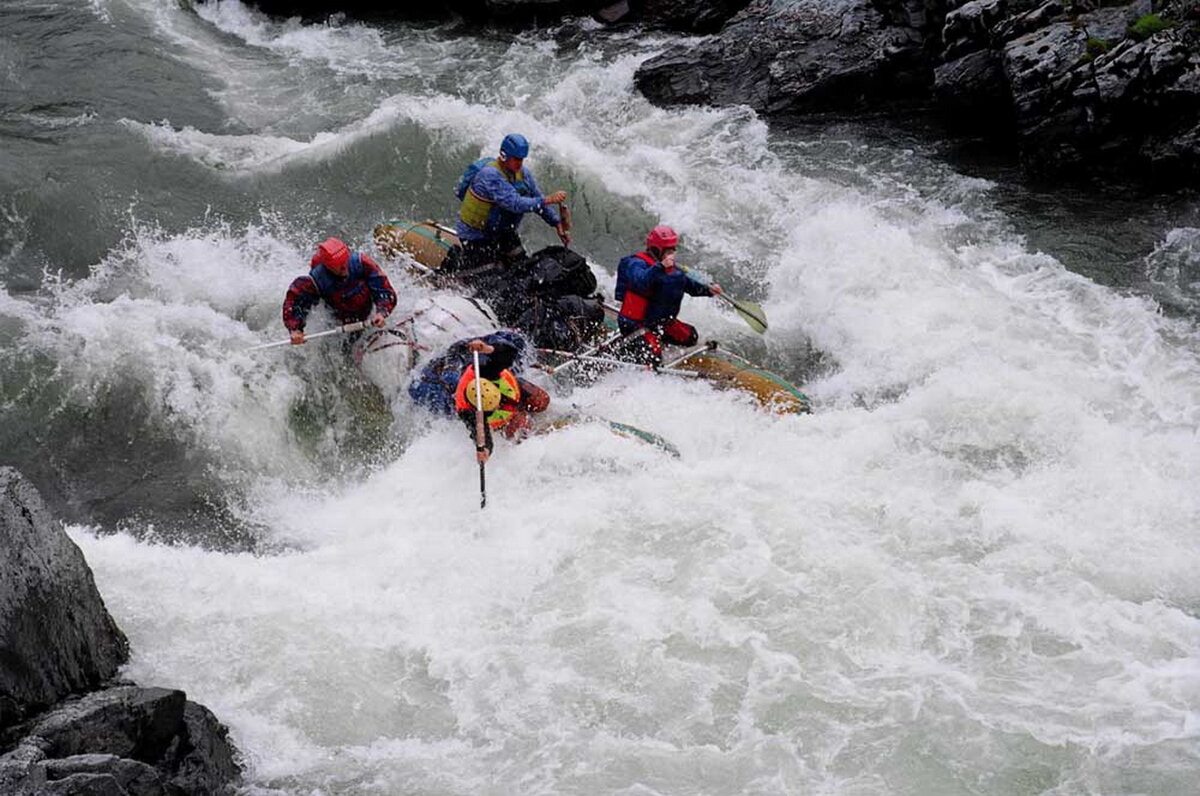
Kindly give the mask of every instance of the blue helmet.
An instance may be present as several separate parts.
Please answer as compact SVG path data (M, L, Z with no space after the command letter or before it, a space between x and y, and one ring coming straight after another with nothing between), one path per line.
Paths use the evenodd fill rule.
M528 156L529 148L529 144L527 140L523 135L514 133L506 136L501 143L500 154L502 158L506 158L513 157L523 159Z

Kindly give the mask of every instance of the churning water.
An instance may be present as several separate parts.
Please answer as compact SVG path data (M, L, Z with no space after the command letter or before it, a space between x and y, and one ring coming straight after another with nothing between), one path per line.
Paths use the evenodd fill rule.
M866 135L783 133L742 109L654 109L632 90L632 73L666 41L581 27L553 33L471 37L447 29L269 21L235 2L11 0L0 11L0 402L2 461L23 469L73 525L110 609L132 640L131 678L179 687L216 710L247 757L248 794L1193 794L1200 774L1200 248L1194 209L1180 204L1135 259L1110 254L1103 219L1055 232L1093 241L1095 272L1031 247L999 184L962 176L913 150ZM678 228L692 264L767 309L772 331L759 341L716 302L689 299L684 317L801 383L817 405L813 416L777 417L695 382L621 373L555 398L661 433L682 451L679 460L587 424L500 448L488 466L489 509L479 512L477 470L464 430L367 390L333 345L246 352L250 345L284 337L278 305L315 241L333 233L368 248L371 225L395 217L451 219L460 168L514 130L527 134L540 183L571 192L577 248L609 271L659 219ZM427 295L395 266L391 275L407 302ZM524 226L531 248L553 239L536 219Z

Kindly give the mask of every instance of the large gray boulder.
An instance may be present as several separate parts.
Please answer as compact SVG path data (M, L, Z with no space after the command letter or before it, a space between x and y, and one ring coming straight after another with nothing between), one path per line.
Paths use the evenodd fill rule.
M69 538L58 521L48 514L37 492L14 468L0 468L0 729L73 693L90 690L113 677L128 655L128 641L107 612L81 550Z
M926 21L923 5L885 4L864 0L797 0L783 3L755 0L715 37L694 47L676 47L644 63L635 75L635 85L649 100L662 105L695 104L745 104L765 113L791 113L872 107L914 97L926 91L932 80L932 67L925 54L926 42L920 26Z
M52 794L113 794L117 796L211 796L231 794L241 773L225 729L205 707L187 700L183 691L127 685L102 690L66 702L21 727L22 735L14 748L0 757L0 792L8 796L48 796Z
M107 612L81 551L47 512L33 486L13 468L0 468L0 796L214 796L231 794L241 773L226 730L206 707L189 701L181 690L110 684L128 654L128 642Z
M714 37L694 47L675 47L644 63L635 76L635 85L655 104L747 105L767 115L867 109L932 102L956 128L1015 145L1029 170L1044 173L1084 173L1098 169L1178 182L1200 176L1200 2L1193 0L755 0Z

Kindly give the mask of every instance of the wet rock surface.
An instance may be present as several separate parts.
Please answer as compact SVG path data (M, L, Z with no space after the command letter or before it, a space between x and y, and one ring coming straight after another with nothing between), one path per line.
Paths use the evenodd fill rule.
M1200 92L1200 13L1195 2L1112 2L1004 0L928 0L922 3L899 0L756 0L711 39L692 49L674 48L642 65L634 80L646 96L658 104L746 104L765 114L799 114L837 110L875 110L887 106L933 103L957 129L1015 142L1024 164L1036 173L1079 173L1095 167L1173 182L1200 175Z
M36 490L13 468L0 468L0 794L7 796L94 795L131 796L195 796L232 793L241 772L225 728L206 707L187 700L183 691L115 683L112 679L128 656L127 639L109 616L81 551L44 507Z
M749 0L450 0L438 3L380 3L367 0L246 0L250 4L271 15L316 19L339 13L360 17L414 21L459 19L468 23L532 25L554 25L569 17L590 16L607 23L639 22L681 31L712 32L748 4Z

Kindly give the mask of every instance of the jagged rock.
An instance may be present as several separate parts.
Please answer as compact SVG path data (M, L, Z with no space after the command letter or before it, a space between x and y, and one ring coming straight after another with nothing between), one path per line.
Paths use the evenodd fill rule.
M47 756L54 758L64 758L88 753L113 755L154 764L165 755L173 740L183 727L186 697L182 691L159 688L141 688L134 686L120 686L90 694L61 706L39 718L28 733L48 741Z
M163 792L164 788L162 779L157 770L148 764L107 754L86 754L48 761L45 766L48 781L56 782L78 775L101 775L109 777L129 796L154 796Z
M972 52L936 68L934 74L935 92L948 119L953 125L971 130L983 125L1007 130L1011 128L1012 116L1012 98L1000 57L994 50L986 49Z
M235 756L235 751L228 739L228 731L207 708L200 704L188 701L183 714L187 733L177 736L177 741L169 756L172 775L169 783L179 794L219 794L231 783L240 778L241 771Z
M974 51L995 46L997 37L993 32L994 28L1008 18L1016 10L1027 8L1030 3L1026 0L972 0L946 13L941 35L944 48L941 59L948 62Z
M36 491L16 470L0 467L0 720L0 796L217 796L231 793L240 773L226 730L205 707L187 701L183 691L122 685L65 699L43 713L38 711L69 693L93 689L111 678L128 654L127 642L106 611L81 552L46 511Z
M891 24L891 18L911 18L908 13L883 14L875 4L864 0L834 5L818 0L788 4L777 10L769 0L758 0L723 29L720 36L691 49L678 47L644 63L635 76L636 86L652 101L665 105L692 103L747 105L769 113L788 113L865 106L909 97L932 82L932 73L924 55L925 38L914 28Z
M718 31L721 26L749 4L749 0L639 0L632 5L637 17L672 29L705 33Z
M1088 163L1124 163L1161 177L1184 176L1200 169L1200 150L1195 149L1190 133L1200 112L1200 95L1195 91L1200 60L1188 47L1184 32L1169 29L1141 42L1126 38L1099 55L1088 50L1089 42L1108 42L1122 36L1146 5L1135 3L1125 7L1099 9L1069 21L1058 22L1010 42L1005 51L1005 68L1012 88L1017 134L1025 161L1041 172L1067 170ZM1167 160L1182 170L1175 176L1163 171Z
M130 796L129 792L122 787L114 776L107 774L92 774L82 773L72 775L62 779L49 781L37 792L37 796Z
M124 796L220 796L231 793L241 773L225 729L205 707L188 701L181 690L119 686L74 699L22 726L23 738L15 749L0 758L0 793L10 796L44 796L68 793L118 793Z
M46 767L42 763L46 758L44 747L46 742L36 738L29 738L23 740L14 750L0 756L0 794L7 796L29 796L47 783Z
M1019 13L995 24L991 30L992 39L1000 45L1022 35L1039 29L1062 17L1065 12L1065 6L1058 0L1051 0L1038 5L1032 9Z
M1200 112L1195 85L1200 62L1200 4L1192 0L1138 0L1118 6L1111 0L776 0L755 0L715 37L690 50L678 47L644 63L634 78L638 89L656 104L746 104L767 115L877 107L882 103L923 102L932 95L948 120L971 133L1015 140L1023 162L1034 172L1084 172L1099 167L1180 181L1200 172L1200 156L1195 131ZM1136 19L1153 11L1169 22L1167 29L1140 43L1128 33Z
M107 612L82 553L66 534L58 521L50 517L34 487L12 468L0 468L0 728L13 724L29 713L54 703L69 694L93 688L112 677L128 655L128 642Z

